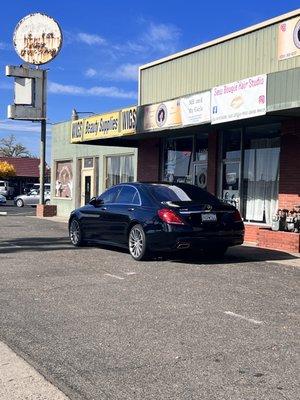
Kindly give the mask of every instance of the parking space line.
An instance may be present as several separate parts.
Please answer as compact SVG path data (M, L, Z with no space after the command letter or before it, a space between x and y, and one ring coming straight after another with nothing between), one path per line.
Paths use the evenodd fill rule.
M230 311L225 311L224 314L232 316L237 318L242 319L255 324L261 324L264 322L262 321L257 320L250 318L248 318L245 316L238 314L235 313Z
M128 276L132 275L136 275L136 272L126 272L126 275L130 275Z
M104 275L115 278L120 280L124 280L124 278L113 274L105 273Z

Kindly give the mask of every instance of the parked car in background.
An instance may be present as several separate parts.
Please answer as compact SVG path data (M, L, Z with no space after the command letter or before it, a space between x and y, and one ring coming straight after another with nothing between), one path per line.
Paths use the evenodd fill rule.
M40 198L40 193L39 189L31 189L28 194L20 195L14 198L14 204L19 207L22 207L26 205L31 206L35 206L39 204ZM46 190L44 196L45 194L45 204L50 204L50 190Z
M6 197L1 194L0 195L0 205L5 205L6 203Z
M73 211L69 219L69 233L71 242L75 246L80 246L88 242L98 242L127 248L135 260L141 260L155 252L190 250L202 250L215 255L223 255L229 246L242 244L244 237L244 225L238 210L234 206L226 204L206 191L193 185L182 183L124 183L112 187L98 197L92 199L88 204Z
M1 180L0 181L0 194L4 196L8 199L12 197L14 192L14 189L11 185L10 187L9 181Z
M29 193L32 189L39 190L40 188L40 184L38 183L29 183L31 184L27 184L24 188L24 194L25 194ZM50 191L51 189L50 183L45 183L44 186L44 191Z

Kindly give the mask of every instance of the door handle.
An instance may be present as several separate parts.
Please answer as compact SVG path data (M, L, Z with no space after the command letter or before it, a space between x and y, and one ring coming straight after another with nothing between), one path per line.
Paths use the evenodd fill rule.
M136 209L134 208L128 208L128 211L134 211Z
M107 210L107 207L101 207L101 210L105 210L103 211Z

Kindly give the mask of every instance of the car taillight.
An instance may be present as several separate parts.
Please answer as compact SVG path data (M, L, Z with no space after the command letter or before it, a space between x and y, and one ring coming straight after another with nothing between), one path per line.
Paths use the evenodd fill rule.
M161 209L159 210L158 211L158 215L162 221L167 223L170 224L185 225L185 223L183 219L173 211L169 209Z
M233 218L234 222L241 222L242 220L241 216L238 210L236 209L233 214Z

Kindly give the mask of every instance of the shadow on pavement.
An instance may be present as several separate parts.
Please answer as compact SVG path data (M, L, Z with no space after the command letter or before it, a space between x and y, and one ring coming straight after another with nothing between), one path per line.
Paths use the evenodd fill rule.
M14 253L27 251L34 252L48 251L59 250L77 250L70 242L68 237L29 237L25 238L18 238L0 241L0 254Z
M196 264L228 264L248 262L276 261L299 260L300 264L300 258L292 254L268 249L259 248L251 246L237 246L229 249L227 253L223 257L209 256L202 253L196 254L188 251L164 254L160 254L150 258L150 261L156 260L157 261L161 260L173 262ZM80 251L80 249L73 246L67 236L61 237L35 237L17 238L0 241L0 254L3 254L29 251L33 252L65 250L75 250ZM128 254L128 250L110 245L88 244L82 249L89 247L121 253Z

